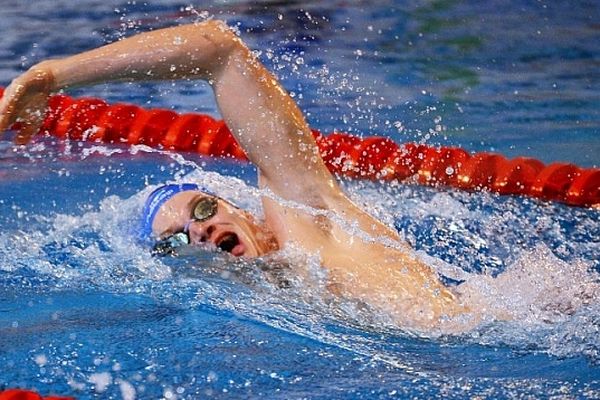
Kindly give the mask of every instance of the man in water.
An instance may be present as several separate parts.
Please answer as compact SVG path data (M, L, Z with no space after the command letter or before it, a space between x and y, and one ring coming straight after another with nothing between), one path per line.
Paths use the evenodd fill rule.
M41 62L14 80L6 90L0 104L0 133L19 120L23 127L15 140L24 144L39 129L50 94L58 90L101 82L170 79L204 79L213 88L221 114L237 140L258 169L265 218L262 222L205 189L190 184L165 186L156 190L147 201L143 215L145 232L161 240L156 249L162 251L182 243L197 244L210 243L236 256L257 257L280 248L292 242L308 253L317 255L327 272L328 286L333 293L360 301L391 316L398 324L409 330L455 332L473 325L477 319L439 279L433 270L415 257L396 232L356 206L343 192L324 164L307 123L294 101L238 37L221 21L209 21L140 34L103 47L66 58ZM348 226L359 228L361 234L348 233Z

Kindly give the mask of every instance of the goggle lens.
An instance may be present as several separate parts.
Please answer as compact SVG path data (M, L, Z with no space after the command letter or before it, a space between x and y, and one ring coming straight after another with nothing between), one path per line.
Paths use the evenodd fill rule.
M177 248L183 246L191 244L191 241L187 229L183 232L176 233L156 243L153 248L152 255L162 256L174 254ZM193 221L204 222L215 216L218 210L218 202L216 198L210 197L202 197L195 206L193 212Z
M203 222L215 216L218 210L218 203L217 199L210 197L205 197L200 199L196 205L193 212L193 216L195 221Z
M156 255L160 256L173 254L178 247L184 246L190 244L190 239L188 234L184 232L178 232L160 241L155 244L152 251L152 255Z

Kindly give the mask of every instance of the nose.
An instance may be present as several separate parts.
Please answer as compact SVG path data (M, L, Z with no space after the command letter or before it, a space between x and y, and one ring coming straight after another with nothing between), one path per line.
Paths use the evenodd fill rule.
M188 226L188 233L190 237L192 244L203 243L210 241L211 237L215 230L215 226L207 222L203 223L196 221L192 221Z

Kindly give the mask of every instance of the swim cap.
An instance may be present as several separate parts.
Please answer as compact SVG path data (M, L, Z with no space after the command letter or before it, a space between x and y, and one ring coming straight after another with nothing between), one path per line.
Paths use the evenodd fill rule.
M180 184L169 184L161 186L154 190L148 197L142 211L142 225L141 232L143 239L152 236L152 225L157 213L162 205L175 195L181 192L193 190L198 190L211 195L215 195L212 192L196 184L190 183L184 183Z

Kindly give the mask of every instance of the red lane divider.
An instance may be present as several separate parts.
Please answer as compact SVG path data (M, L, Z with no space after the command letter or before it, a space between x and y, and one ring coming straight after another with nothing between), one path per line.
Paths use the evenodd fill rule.
M459 188L470 190L491 190L496 179L497 173L500 168L508 162L504 157L498 154L484 152L478 153L467 159L459 170L457 184Z
M67 106L65 102L63 105L66 106L56 119L53 135L62 138L68 137L75 140L82 140L85 135L93 131L95 123L108 107L108 104L102 100L88 99L80 99Z
M35 392L26 390L18 389L8 389L0 392L0 400L76 400L72 397L56 396L49 396L43 397Z
M130 127L130 131L126 142L131 145L138 144L144 144L152 147L156 147L160 145L168 130L168 129L178 116L174 111L159 109L154 109L138 116Z
M467 190L485 190L502 194L523 195L562 202L575 206L600 206L600 170L596 168L584 169L572 164L556 163L547 166L535 159L520 157L510 160L498 154L484 152L471 154L462 149L453 147L436 147L412 143L398 144L385 137L370 137L364 138L337 132L326 136L314 129L313 134L326 166L334 173L358 179L399 180L411 179L422 184L451 186ZM223 121L201 114L178 114L169 110L158 109L146 110L138 106L127 104L108 105L104 100L90 98L74 99L63 94L50 97L47 114L39 133L65 139L93 141L111 143L144 144L152 147L181 151L189 151L207 155L247 160L246 156ZM4 91L0 86L0 98ZM16 123L14 129L20 128Z
M496 178L493 186L493 190L501 194L516 194L514 195L526 194L531 187L536 177L544 168L544 164L537 160L530 158L522 157L518 157L500 166L497 172Z
M573 164L563 163L553 163L545 168L539 173L531 187L530 193L536 197L537 197L549 200L555 199L561 201L565 201L566 194L572 183L581 173L581 169Z
M598 205L600 197L600 169L586 169L580 171L580 174L574 179L566 193L565 201L567 204Z
M445 147L440 148L430 148L426 149L423 160L418 170L419 182L423 184L435 185L436 184L451 186L458 186L458 173L461 169L468 161L470 157L468 153L464 150L459 148Z

